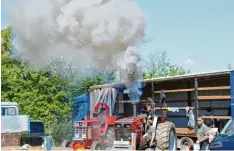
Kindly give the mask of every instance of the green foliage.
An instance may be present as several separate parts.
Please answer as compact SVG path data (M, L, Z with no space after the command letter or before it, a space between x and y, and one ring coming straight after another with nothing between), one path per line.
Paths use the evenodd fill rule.
M169 76L181 75L185 74L190 73L190 70L187 70L177 65L172 64L167 56L167 55L166 51L161 52L155 51L151 53L149 53L149 54L145 59L146 72L143 73L143 76L145 79L150 78L162 77Z
M12 51L11 50L12 45L11 44L12 33L10 28L6 28L6 29L1 31L1 37L2 35L1 44L1 53L8 52Z
M29 114L32 120L43 120L47 126L55 122L61 122L68 121L71 116L69 112L72 102L72 98L71 93L66 89L70 84L63 80L56 74L50 74L49 72L28 67L22 62L20 62L11 57L12 52L11 49L12 49L11 40L12 36L10 28L8 28L2 31L2 48L1 50L2 54L1 79L2 77L1 90L2 100L9 101L18 102L20 110L20 114Z
M55 147L56 146L60 146L64 139L65 140L71 140L72 136L72 123L71 121L67 123L56 123L52 124L52 125L51 129L53 130L51 134L52 134L54 142Z

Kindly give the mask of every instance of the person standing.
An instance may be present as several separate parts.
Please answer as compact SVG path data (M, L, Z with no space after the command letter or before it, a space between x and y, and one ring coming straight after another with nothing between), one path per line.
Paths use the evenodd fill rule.
M152 105L153 104L147 104L146 107L146 112L147 116L145 120L146 126L145 132L146 131L148 131L152 125L153 121Z
M200 115L197 119L198 126L197 135L197 139L196 144L200 144L200 150L206 150L207 147L209 143L209 131L208 127L204 124L204 121Z

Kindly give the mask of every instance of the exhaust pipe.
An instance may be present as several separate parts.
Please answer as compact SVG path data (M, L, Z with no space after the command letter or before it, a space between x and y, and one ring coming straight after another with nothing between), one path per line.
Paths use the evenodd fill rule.
M136 117L137 116L136 113L136 104L134 102L133 107L133 116Z

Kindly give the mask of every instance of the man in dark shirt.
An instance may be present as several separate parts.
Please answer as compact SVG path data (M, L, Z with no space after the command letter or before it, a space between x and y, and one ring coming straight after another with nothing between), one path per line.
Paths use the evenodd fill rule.
M204 124L204 119L203 121L202 117L199 116L197 119L198 126L197 135L197 139L196 143L199 144L200 144L200 150L206 150L207 145L208 147L209 139L209 131L208 127Z
M152 104L147 104L146 107L146 117L144 121L144 133L145 133L141 141L139 148L141 150L145 149L148 145L148 144L152 143L151 142L150 143L153 131L152 125L153 123L153 117L152 108Z
M152 106L151 104L147 104L146 107L146 112L147 116L145 120L146 126L146 131L150 128L153 122Z

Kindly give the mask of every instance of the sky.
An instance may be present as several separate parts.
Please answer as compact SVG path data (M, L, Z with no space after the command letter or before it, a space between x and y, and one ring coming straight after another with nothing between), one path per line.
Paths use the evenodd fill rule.
M192 73L207 72L227 69L230 63L234 69L234 0L198 0L194 1L180 0L173 1L165 0L136 0L145 13L148 19L146 30L146 37L150 40L143 44L140 49L144 57L147 56L148 53L152 51L166 51L172 63L183 67L192 71ZM16 0L2 0L1 5L1 28L7 27L7 10L15 5Z

